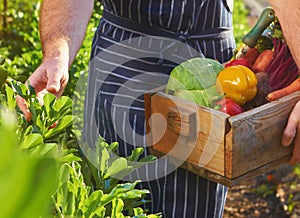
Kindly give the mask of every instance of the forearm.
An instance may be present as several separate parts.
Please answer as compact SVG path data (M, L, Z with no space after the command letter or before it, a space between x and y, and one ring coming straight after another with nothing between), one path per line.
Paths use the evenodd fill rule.
M274 8L276 16L277 16L280 22L285 38L293 56L298 67L300 70L300 41L298 37L299 37L300 33L299 22L300 24L300 1L296 0L269 0L270 4Z
M76 55L81 45L85 35L87 25L91 15L93 7L93 0L43 0L42 5L40 19L40 33L42 46L43 56L44 60L50 57L64 57L70 66Z

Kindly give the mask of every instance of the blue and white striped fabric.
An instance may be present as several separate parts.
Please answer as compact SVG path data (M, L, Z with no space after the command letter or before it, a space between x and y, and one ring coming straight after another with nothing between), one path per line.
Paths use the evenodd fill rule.
M85 139L91 143L95 139L95 135L100 134L109 142L119 141L120 146L119 151L120 155L128 155L134 147L146 147L144 105L143 93L167 83L169 72L176 66L183 61L196 56L203 56L225 62L231 58L235 45L231 30L232 24L231 1L221 0L101 0L106 14L101 20L94 38L86 103L85 122ZM150 189L152 203L145 206L152 212L162 212L165 217L196 217L200 218L211 217L222 217L227 190L224 186L212 182L179 168L170 174L168 170L171 165L166 158L152 166L144 168L131 175L131 180L145 178L140 188ZM177 35L181 44L174 44ZM218 29L225 30L226 34L222 34ZM165 175L156 179L155 175ZM176 37L170 39L169 34ZM148 149L144 155L148 154Z

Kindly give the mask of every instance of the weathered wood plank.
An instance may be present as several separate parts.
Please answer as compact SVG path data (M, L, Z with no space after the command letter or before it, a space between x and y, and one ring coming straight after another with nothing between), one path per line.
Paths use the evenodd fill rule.
M145 107L146 113L148 140L149 144L154 145L151 149L151 153L159 157L166 154L168 158L173 159L177 164L180 163L182 167L194 173L216 182L219 182L227 186L233 186L266 172L278 166L287 161L291 157L292 151L292 146L288 147L281 146L281 136L290 112L296 103L300 98L300 91L275 101L235 116L230 116L221 112L209 108L198 106L194 104L163 93L158 91L147 96Z
M274 161L270 162L269 163L246 173L235 178L229 178L213 172L212 171L205 168L189 162L184 161L180 167L200 176L208 179L215 182L220 183L228 187L231 187L236 186L241 184L245 184L250 180L277 167L282 164L287 162L290 158L290 155L286 155ZM150 150L152 154L158 157L166 157L165 154L154 149ZM169 161L172 163L178 164L178 159L172 156L168 156Z
M226 155L230 155L226 159L231 166L227 165L226 173L227 178L235 178L248 172L267 164L272 161L279 159L292 153L292 146L288 147L283 147L281 144L281 136L289 115L293 107L300 98L300 93L298 92L277 101L271 102L242 114L229 118L229 122L231 125L231 129L226 138Z

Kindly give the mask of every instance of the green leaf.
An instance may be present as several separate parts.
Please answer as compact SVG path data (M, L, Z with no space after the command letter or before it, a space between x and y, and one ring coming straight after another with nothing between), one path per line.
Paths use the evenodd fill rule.
M36 95L35 88L29 84L28 87L29 91L29 95L35 97Z
M103 192L100 190L99 190L92 192L92 193L84 202L84 214L86 217L90 217L94 210L96 210L101 204L100 200L103 195Z
M5 62L5 58L1 57L0 58L0 65L3 65ZM0 44L0 46L1 46L1 45Z
M115 160L114 160L111 165L107 170L106 173L107 176L113 176L119 174L120 174L126 170L128 169L127 160L124 158L119 158Z
M16 81L13 80L11 81L12 87L14 91L15 92L23 98L27 100L28 100L29 96L28 87L26 85Z
M75 203L76 191L78 190L75 190L74 184L69 181L67 184L68 190L67 195L65 199L66 199L64 203L64 210L66 215L74 217L75 209L76 211Z
M104 174L106 172L107 166L108 163L106 162L110 159L110 155L107 149L102 149L100 157L100 172Z
M89 218L101 217L105 217L106 209L105 207L101 206L97 207L90 215Z
M78 157L72 153L67 154L61 155L62 156L58 158L58 161L61 163L70 163L74 161L81 161L81 159L82 158Z
M34 158L15 151L14 156L10 156L11 162L6 162L6 172L2 172L0 175L0 200L1 205L0 217L18 217L22 218L33 217L39 217L45 212L49 205L51 197L55 189L57 181L56 173L56 163L54 159L38 158Z
M117 142L112 142L109 146L109 148L108 149L113 152L116 152L119 146L119 143Z
M65 96L61 96L60 99L59 97L55 103L54 107L55 111L59 111L58 112L63 110L70 109L72 106L72 101L69 97Z
M52 193L53 194L57 184L57 178L56 176L57 172L56 163L54 159L43 158L38 161L34 169L35 171L32 180L31 188L28 187L28 193L27 197L23 203L23 208L20 208L20 210L16 210L17 212L17 216L21 218L34 217L38 217L46 211L48 210L51 197ZM25 176L28 176L25 171ZM36 161L36 159L33 160ZM22 181L17 181L20 182Z
M140 162L145 163L152 162L157 160L157 158L156 157L152 155L149 155L145 157L139 160L141 161L138 162L142 163Z
M56 96L50 93L47 93L44 97L43 99L44 103L44 107L47 115L50 117L52 117L56 115L52 113L56 112L53 110L53 106L56 100Z
M186 100L192 102L196 103L196 104L204 106L209 107L211 106L213 101L220 97L220 95L217 90L215 85L212 86L207 88L208 89L198 90L183 90L183 89L176 92L175 93L174 95L178 98Z
M47 139L61 132L65 131L66 128L72 125L73 120L73 116L72 115L68 115L64 117L58 122L57 126L51 129L44 134L45 139Z
M122 218L124 217L124 214L123 216L122 211L124 207L124 202L120 199L113 199L112 202L112 206L111 217Z
M143 214L144 212L142 208L133 208L134 214L135 216Z
M119 198L126 199L141 198L143 195L151 193L148 191L150 190L143 189L145 190L132 189L134 190L130 190L118 196L121 197Z
M31 134L24 136L23 140L20 144L20 148L22 149L26 149L38 146L38 145L42 145L43 143L43 139L41 135L39 134Z
M14 153L17 153L18 138L17 138L15 133L16 129L14 125L15 122L13 118L12 119L13 114L1 109L0 110L0 161L0 176L6 175L2 172L6 170L6 167L9 167L11 162L15 160L10 157L14 157Z
M16 102L14 93L13 89L8 86L7 84L5 87L6 97L7 105L8 109L13 110L14 110L16 106Z
M33 155L34 154L38 154L42 156L47 156L45 155L52 154L48 156L55 156L53 155L57 153L57 144L53 143L45 143L40 146L36 147L31 151Z
M38 117L38 113L36 112L36 108L33 102L30 102L29 107L30 112L32 117L32 121L35 123L37 123L38 118L36 117Z
M220 71L224 69L223 65L217 61L207 58L202 58L194 58L186 61L175 67L170 74L169 80L167 84L166 91L167 93L171 92L175 92L182 89L185 90L202 90L207 88L215 84L217 76Z
M59 170L59 186L62 186L63 184L68 182L70 178L70 170L71 166L68 164L62 164Z
M143 153L144 149L141 147L137 148L135 148L132 152L130 156L128 156L127 160L130 161L136 162L139 158L142 153Z

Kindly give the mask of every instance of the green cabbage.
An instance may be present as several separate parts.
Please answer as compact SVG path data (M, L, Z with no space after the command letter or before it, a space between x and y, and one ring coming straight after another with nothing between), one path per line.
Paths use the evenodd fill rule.
M203 90L178 90L174 95L178 98L193 102L200 105L208 107L214 107L213 102L218 99L220 98L220 96L217 90L215 85Z
M184 62L177 66L171 71L170 76L166 88L166 93L173 93L179 90L201 90L206 89L211 86L215 85L216 79L220 71L224 69L223 65L217 61L207 58L194 58Z

